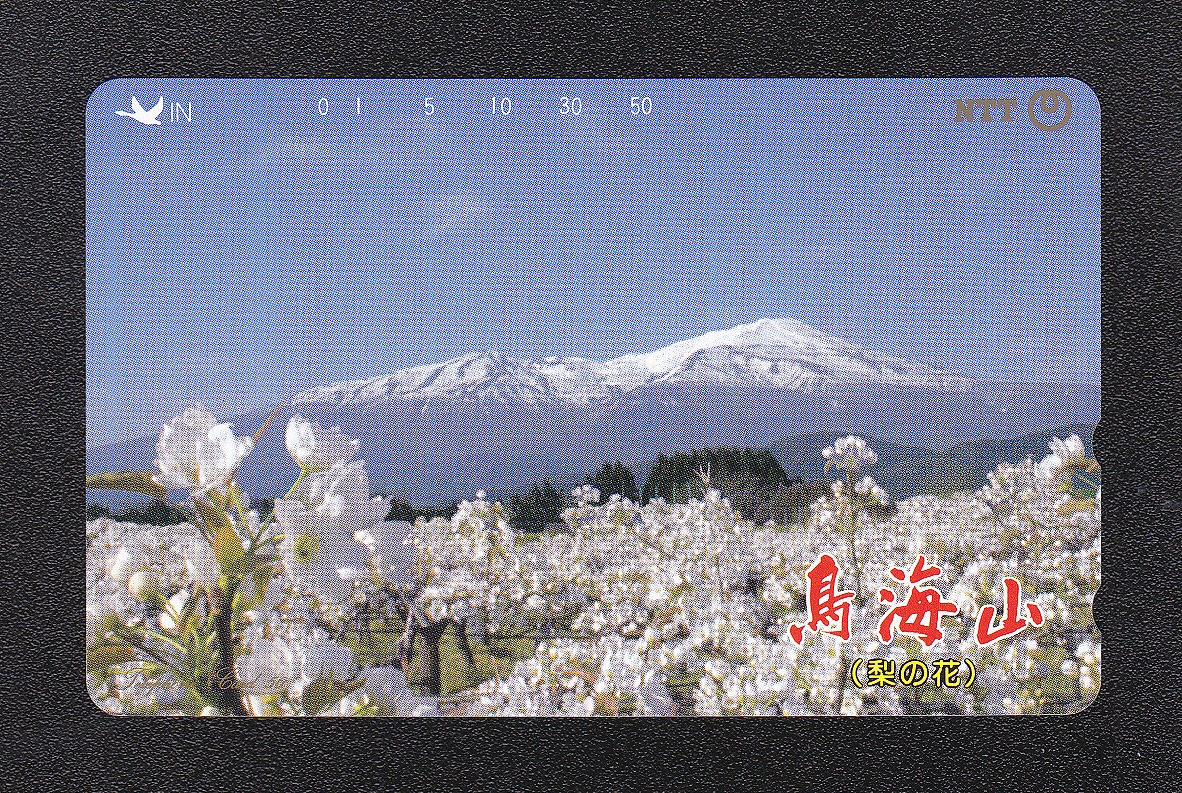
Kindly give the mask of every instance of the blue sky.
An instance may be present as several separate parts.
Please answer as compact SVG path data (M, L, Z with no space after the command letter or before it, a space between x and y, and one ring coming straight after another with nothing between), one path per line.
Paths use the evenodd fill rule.
M156 431L159 422L195 400L226 416L273 403L303 389L492 348L528 357L579 355L603 360L765 317L791 317L858 344L988 380L1098 382L1100 357L1099 110L1095 95L1078 80L1041 78L985 80L671 81L260 81L116 80L98 87L87 107L87 445ZM1028 99L1046 87L1068 93L1073 117L1057 131L1036 130L1028 116ZM954 122L956 98L1015 97L1013 123ZM115 115L134 95L148 108L164 95L163 124L149 127ZM559 114L561 96L581 98L580 116ZM632 96L652 98L652 115L630 113ZM512 101L510 116L492 115L494 96ZM172 102L192 111L192 121L170 120Z

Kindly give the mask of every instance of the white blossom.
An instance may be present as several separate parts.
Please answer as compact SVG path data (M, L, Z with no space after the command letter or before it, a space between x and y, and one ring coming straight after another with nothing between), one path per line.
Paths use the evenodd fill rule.
M288 573L295 582L320 600L322 607L338 608L351 599L354 589L353 579L348 572L368 569L369 555L367 547L356 539L359 533L369 531L389 513L390 500L386 498L369 498L368 480L361 462L347 464L337 463L327 471L313 474L306 479L294 498L276 500L275 519L284 537L278 548Z
M850 435L836 440L833 444L822 451L823 459L841 469L857 473L863 465L871 465L877 462L878 458L876 453L869 448L865 440L859 437Z
M348 463L361 445L358 440L348 438L337 428L323 429L318 422L310 421L299 415L293 415L287 425L285 435L286 446L293 459L306 471L325 471L340 463Z
M280 564L238 625L243 640L234 666L250 711L258 715L306 714L321 699L305 696L319 680L353 690L324 713L515 715L750 715L1075 712L1092 700L1101 684L1101 648L1090 607L1100 582L1099 492L1095 507L1062 513L1063 486L1032 461L999 465L979 491L907 498L890 511L867 508L869 503L887 504L890 496L871 478L851 475L812 505L802 525L759 526L742 519L716 489L683 505L653 499L643 506L618 497L600 505L594 489L577 488L559 529L524 539L507 524L503 509L482 493L460 504L453 519L419 520L414 526L383 521L389 501L371 498L363 464L338 460L325 471L308 471L291 497L275 503ZM100 520L87 523L87 642L92 645L111 632L149 623L174 632L171 613L202 609L206 597L192 597L219 572L206 540L194 526L145 527ZM404 596L419 627L453 620L474 642L535 635L535 653L478 686L441 699L420 695L386 650L373 667L358 667L372 652L351 618ZM960 610L940 620L943 637L930 648L880 640L876 630L887 609L873 594L892 583L891 568L910 569L920 553L944 572L929 582ZM978 670L978 685L934 699L908 687L854 690L846 678L851 658L891 658L901 663L916 651L923 659L968 658ZM862 592L850 611L850 640L808 631L797 645L787 627L806 621L807 572L823 552L840 561L842 587ZM185 707L182 685L165 674L155 683L136 678L133 661L107 682L88 680L95 701L108 712L168 712ZM975 618L986 604L1003 609L1006 577L1020 579L1024 601L1037 603L1045 621L982 648L975 643ZM852 435L836 441L825 458L850 475L877 457ZM1083 452L1070 437L1050 450L1062 460ZM155 585L169 601L163 612L146 596ZM401 630L407 620L401 611L395 624L387 612L385 627ZM247 534L261 534L256 516Z
M160 472L153 477L157 483L168 489L188 489L194 492L203 492L225 485L252 449L253 443L251 437L238 437L233 434L230 424L217 422L213 415L199 407L188 409L163 427L157 446L156 466Z
M1057 478L1065 467L1085 459L1086 453L1082 440L1078 435L1071 435L1065 440L1053 437L1048 444L1051 453L1043 458L1039 464L1039 469L1042 475L1047 478Z

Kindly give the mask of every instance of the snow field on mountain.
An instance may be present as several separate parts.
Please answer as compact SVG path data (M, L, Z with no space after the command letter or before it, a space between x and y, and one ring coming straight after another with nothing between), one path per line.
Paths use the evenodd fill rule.
M341 383L304 392L293 400L298 404L332 403L342 405L397 400L422 401L485 400L495 402L594 404L657 383L708 383L743 386L759 385L786 390L828 383L883 383L922 388L964 388L970 381L957 375L877 353L829 336L791 319L763 319L727 330L712 332L645 354L630 354L602 363L583 358L546 358L540 363L491 351L471 354L442 363L409 368L379 378Z

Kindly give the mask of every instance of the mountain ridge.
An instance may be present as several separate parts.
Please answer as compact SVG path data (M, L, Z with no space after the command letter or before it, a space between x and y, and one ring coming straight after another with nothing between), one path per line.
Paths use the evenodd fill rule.
M380 377L342 382L305 391L292 398L292 404L330 403L339 405L398 400L427 402L431 399L588 405L606 402L637 389L661 383L707 383L810 391L828 384L872 382L907 387L965 390L974 381L957 374L877 352L822 333L796 320L765 318L733 328L710 332L646 353L631 353L603 362L581 357L548 357L539 361L490 351L466 354L440 363L408 367Z
M303 392L279 407L273 428L264 433L242 470L240 481L254 493L285 492L293 465L284 448L282 425L296 412L361 440L361 453L374 486L411 503L426 503L523 485L546 477L562 481L611 459L637 465L655 451L675 452L710 446L764 447L789 434L811 432L856 434L904 444L941 447L976 438L1010 438L1065 425L1099 422L1098 386L1047 383L1016 385L991 383L877 353L823 334L793 320L763 320L685 340L661 349L600 362L578 357L547 357L538 362L497 352L473 353L440 363L408 368L381 377L337 383ZM87 472L150 468L157 432L87 450ZM248 434L260 426L272 410L262 409L230 419L238 432Z
M1080 436L1087 454L1093 456L1092 440L1096 424L1085 423L1062 425L1025 434L1019 437L975 438L940 448L900 443L873 437L865 438L878 455L878 462L864 471L874 478L895 498L900 500L923 493L941 494L958 490L974 490L986 485L986 475L1002 462L1016 464L1028 458L1038 461L1049 452L1048 443L1053 436L1063 439L1073 434ZM819 451L843 433L830 433L803 433L783 437L770 444L769 448L788 474L809 481L824 479L824 464Z

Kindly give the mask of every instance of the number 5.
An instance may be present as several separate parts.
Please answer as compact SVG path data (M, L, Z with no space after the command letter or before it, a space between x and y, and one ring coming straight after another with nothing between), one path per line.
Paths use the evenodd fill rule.
M430 115L434 113L435 109L434 105L432 103L432 97L428 97L424 99L425 113L426 115Z

